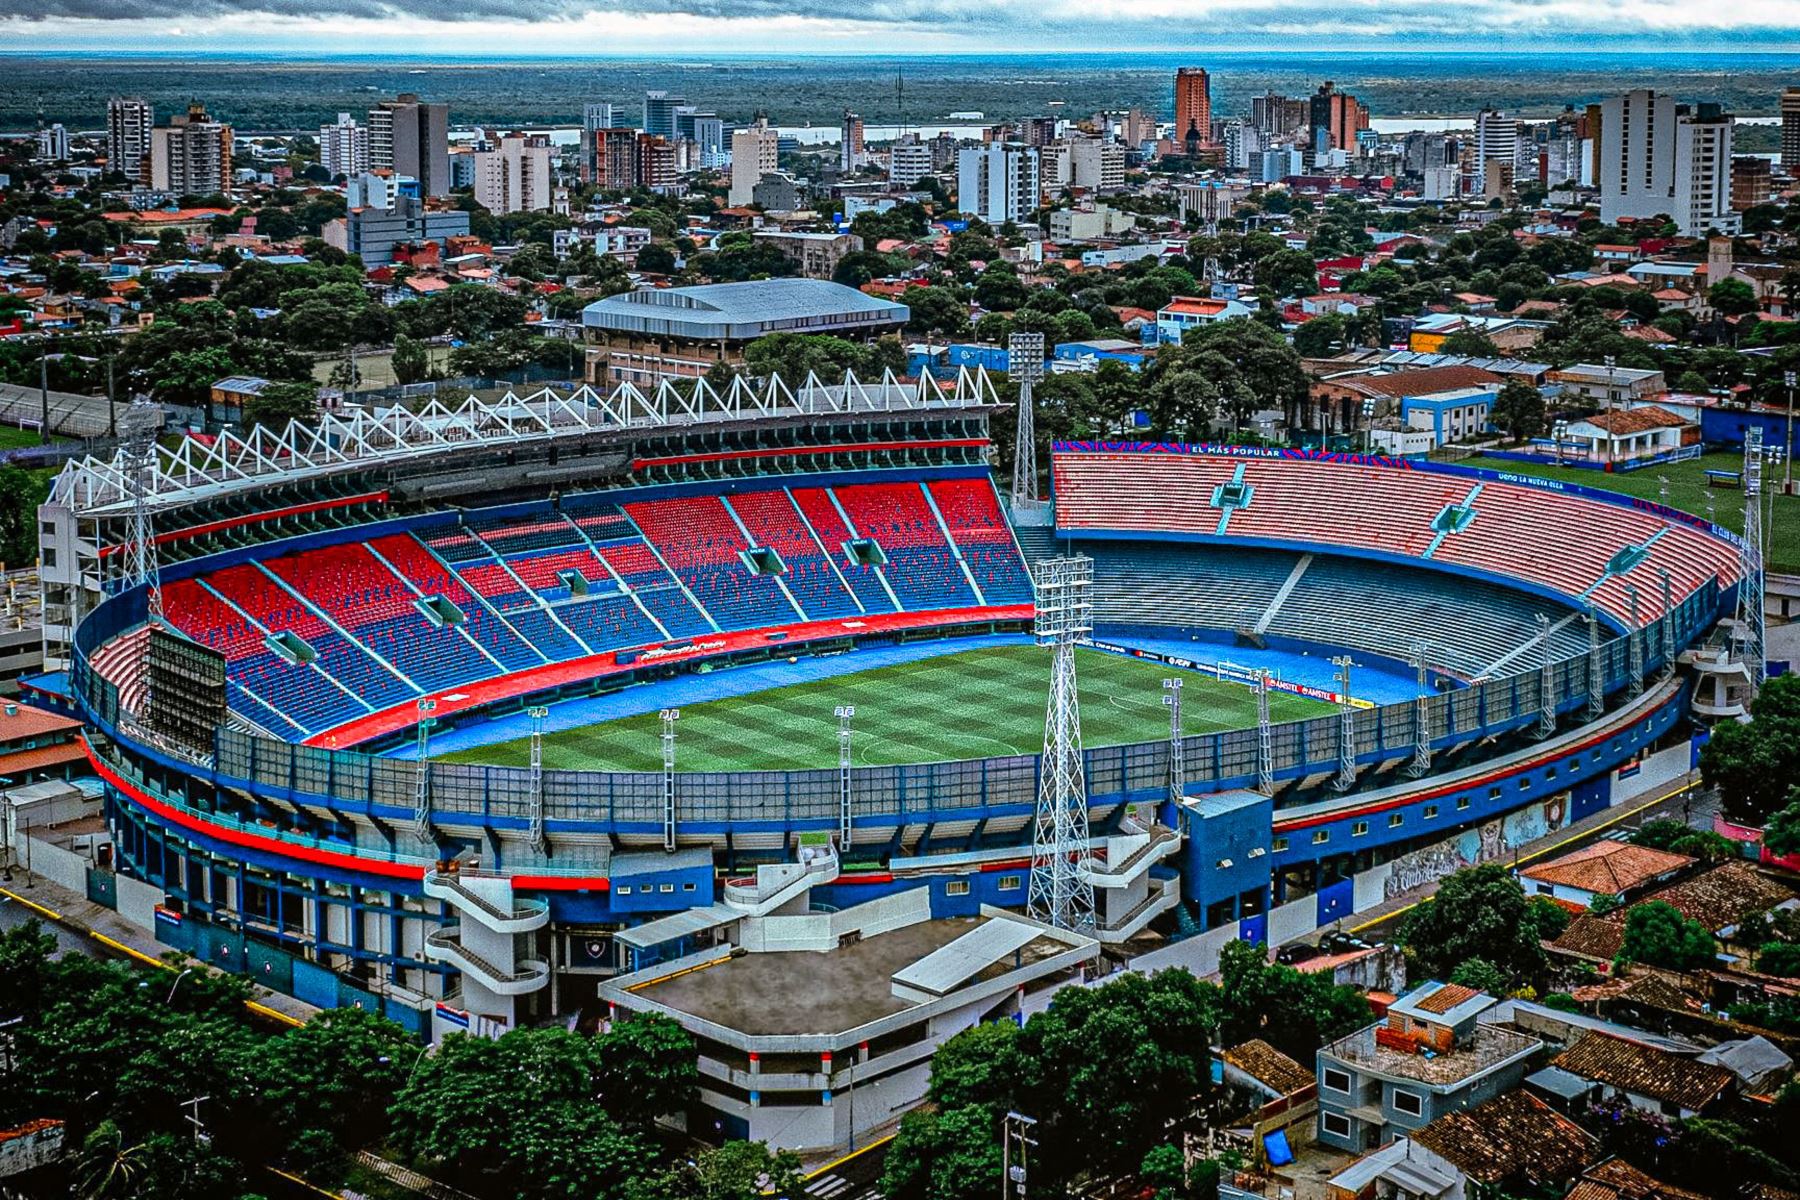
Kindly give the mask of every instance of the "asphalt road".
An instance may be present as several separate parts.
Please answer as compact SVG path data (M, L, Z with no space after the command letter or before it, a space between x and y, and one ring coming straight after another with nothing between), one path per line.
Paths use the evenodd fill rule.
M100 949L95 943L83 938L59 925L43 919L4 894L0 894L0 930L9 930L22 926L29 920L37 918L41 927L55 937L60 950L87 954ZM25 888L22 874L15 872L14 882L6 886L22 895L30 896L30 889Z

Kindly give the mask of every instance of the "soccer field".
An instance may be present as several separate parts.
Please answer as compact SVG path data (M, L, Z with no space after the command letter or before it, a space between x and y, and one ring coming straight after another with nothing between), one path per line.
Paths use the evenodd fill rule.
M1032 646L1009 645L974 649L731 698L682 706L678 732L678 768L685 771L777 770L834 767L838 762L836 705L855 705L853 752L858 765L882 765L1037 753L1042 747L1050 651ZM1164 739L1168 729L1161 680L1174 673L1183 678L1184 731L1194 735L1255 724L1255 694L1250 688L1140 660L1084 649L1076 654L1085 743L1091 747ZM545 768L651 771L662 770L659 714L648 713L544 735L543 761ZM440 760L523 766L529 762L529 739L522 738L440 755ZM1271 716L1277 723L1333 711L1326 703L1279 692L1271 694Z

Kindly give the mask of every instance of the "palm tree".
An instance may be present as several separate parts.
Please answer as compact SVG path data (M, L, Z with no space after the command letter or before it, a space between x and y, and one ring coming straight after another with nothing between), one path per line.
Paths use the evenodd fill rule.
M134 1194L134 1184L144 1164L145 1148L142 1143L127 1147L122 1131L111 1120L100 1123L85 1139L78 1168L78 1194L81 1200L124 1200Z

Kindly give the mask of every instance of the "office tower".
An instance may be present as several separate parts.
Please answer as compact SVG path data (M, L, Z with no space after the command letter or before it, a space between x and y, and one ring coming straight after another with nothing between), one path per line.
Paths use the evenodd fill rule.
M728 202L735 207L752 203L755 187L763 176L777 169L779 139L776 130L769 126L765 114L758 113L752 125L734 131L732 138L732 163Z
M686 98L660 90L646 92L643 103L643 132L671 140L676 135L675 122L676 111L686 105Z
M491 148L476 151L474 197L481 206L494 213L549 210L551 206L551 159L553 151L546 139L513 133L498 139Z
M150 104L141 98L123 97L109 100L107 108L107 127L109 168L135 181L140 177L142 157L148 152L153 116Z
M1780 163L1792 173L1800 167L1800 87L1789 87L1783 90L1780 100L1781 134L1780 143Z
M910 134L891 144L889 152L888 179L898 187L911 187L934 171L934 149L915 134Z
M840 169L847 174L858 170L863 164L865 156L864 122L858 114L846 109L843 114L840 129Z
M1650 89L1638 89L1602 103L1602 133L1598 166L1602 220L1612 224L1621 218L1671 217L1684 236L1699 236L1714 227L1731 233L1739 223L1731 205L1731 163L1734 119L1711 103L1692 109Z
M169 126L152 128L148 154L140 163L141 176L147 188L181 195L202 195L226 191L231 183L233 136L231 126L210 119L202 105L192 104L185 115L171 117Z
M368 130L353 119L349 113L339 113L334 124L321 126L319 132L320 164L334 178L356 175L369 169Z
M1302 98L1289 98L1273 91L1262 96L1253 98L1251 106L1251 124L1268 139L1279 138L1302 131L1308 126L1310 115L1310 102Z
M65 127L58 122L35 131L36 156L41 159L59 162L67 161L69 157L69 139Z
M688 119L689 130L683 134L694 143L698 156L698 166L705 169L716 169L727 164L730 160L725 147L723 120L714 113L697 113Z
M614 115L614 105L606 102L590 102L584 104L582 129L587 130L594 130L614 128L617 124Z
M958 208L994 226L1027 219L1039 207L1039 152L1034 148L1018 145L991 145L963 147L958 156Z
M1204 68L1178 68L1175 83L1175 122L1172 136L1177 145L1193 149L1212 143L1211 124L1212 116L1208 73Z
M1474 188L1477 193L1485 193L1488 186L1489 163L1502 163L1516 169L1520 148L1520 131L1517 119L1497 110L1485 107L1477 115L1475 123L1476 147L1473 176Z
M370 169L386 169L418 179L425 197L448 196L450 189L448 154L448 109L446 104L421 102L415 93L402 93L393 101L383 101L369 111L368 138Z
M1369 127L1369 110L1351 94L1338 92L1331 81L1326 81L1308 101L1308 121L1311 131L1310 144L1318 151L1338 149L1355 150L1357 132Z
M1057 140L1058 119L1054 117L1032 117L1022 121L1020 127L1023 140L1027 145L1037 148L1045 147Z

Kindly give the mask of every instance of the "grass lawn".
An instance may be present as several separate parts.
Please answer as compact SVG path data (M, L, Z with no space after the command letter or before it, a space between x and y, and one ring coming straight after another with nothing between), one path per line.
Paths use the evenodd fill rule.
M6 450L39 446L42 442L41 436L37 431L8 425L0 425L0 450Z
M1013 645L977 649L683 707L679 723L678 765L685 771L768 770L834 767L838 759L835 705L855 705L853 753L859 765L884 765L1034 753L1041 750L1048 682L1049 650ZM1160 682L1173 668L1087 649L1076 653L1085 743L1092 747L1166 738L1168 726ZM548 769L661 770L660 718L654 712L544 735L543 762ZM1255 724L1255 694L1250 688L1183 671L1185 732L1199 734ZM527 766L528 738L441 755L441 760ZM1277 723L1334 711L1328 703L1273 692L1270 715Z
M1710 517L1718 524L1740 534L1743 528L1743 493L1732 488L1707 488L1704 474L1706 470L1742 471L1742 453L1714 452L1692 460L1650 467L1627 473L1608 474L1595 470L1512 462L1478 455L1463 461L1463 465L1567 481L1645 499L1658 500L1698 516L1708 517L1708 501L1715 505ZM1800 497L1773 495L1773 515L1765 532L1769 570L1800 574ZM1782 468L1765 468L1766 477L1778 490ZM1667 480L1667 497L1662 494L1661 477Z

